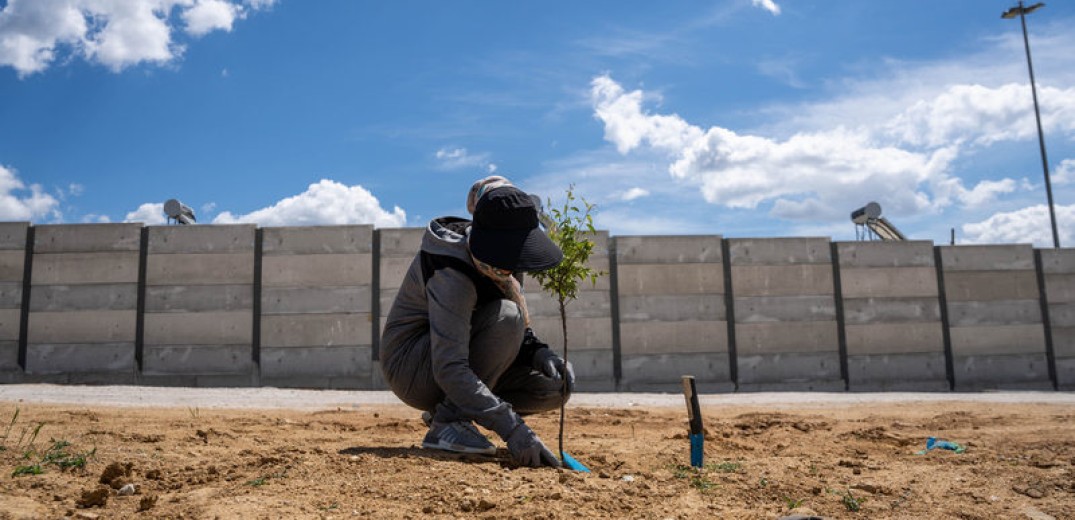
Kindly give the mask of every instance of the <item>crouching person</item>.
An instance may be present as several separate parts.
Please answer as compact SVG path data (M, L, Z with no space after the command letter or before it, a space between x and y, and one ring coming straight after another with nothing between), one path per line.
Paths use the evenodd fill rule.
M521 273L545 270L558 264L564 255L540 227L537 209L532 197L505 182L476 183L471 195L473 221L451 216L431 220L389 313L381 342L381 363L384 377L393 392L405 403L420 410L429 427L422 444L426 448L465 453L494 454L497 448L475 427L475 423L500 435L516 463L527 466L560 466L559 461L526 423L521 416L555 409L568 399L575 379L570 366L532 334L520 283Z

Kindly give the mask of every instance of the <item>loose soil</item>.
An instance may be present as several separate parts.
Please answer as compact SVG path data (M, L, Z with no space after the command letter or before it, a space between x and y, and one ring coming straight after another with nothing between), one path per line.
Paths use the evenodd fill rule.
M566 449L593 472L515 467L503 447L495 456L463 456L420 449L425 430L418 413L399 404L316 410L231 410L184 408L118 408L0 402L0 518L507 518L530 519L621 518L778 518L797 514L834 518L1075 518L1075 407L1064 405L954 402L817 406L703 406L706 435L704 468L690 468L685 407L568 408ZM558 416L550 412L527 420L555 451ZM919 455L930 435L966 446L964 453L937 449Z

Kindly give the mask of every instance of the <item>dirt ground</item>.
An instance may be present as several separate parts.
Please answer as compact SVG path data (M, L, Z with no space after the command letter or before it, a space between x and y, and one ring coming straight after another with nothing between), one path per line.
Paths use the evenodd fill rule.
M420 449L425 429L416 412L401 405L377 405L317 410L231 410L187 408L121 408L0 401L0 518L507 518L530 519L605 518L777 518L798 514L834 518L1075 518L1075 407L1069 405L956 402L810 406L703 406L706 435L704 468L690 468L685 407L568 408L566 450L593 472L513 467L503 447L496 456L462 456ZM531 417L528 421L555 451L557 413ZM966 452L937 449L919 455L930 435L961 444Z

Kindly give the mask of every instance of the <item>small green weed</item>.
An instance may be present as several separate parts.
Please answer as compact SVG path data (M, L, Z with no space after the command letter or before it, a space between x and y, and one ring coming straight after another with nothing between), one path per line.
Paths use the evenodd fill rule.
M711 481L706 473L709 467L697 468L690 466L678 464L673 467L673 473L676 478L688 480L689 484L696 489L704 493L709 491L719 486L715 482Z
M65 440L51 440L52 444L44 454L39 454L32 448L25 451L22 457L27 461L37 458L37 462L33 464L21 465L15 468L13 476L26 475L36 475L44 472L44 466L53 465L63 471L74 468L83 469L86 465L88 460L94 457L96 453L96 447L89 451L81 453L71 453L67 450L72 444Z
M784 498L788 511L793 510L799 507L804 503L805 499L794 499L790 497L785 496Z
M34 464L30 465L20 465L16 467L12 474L12 477L20 476L25 475L38 475L43 473L43 469L42 469L40 464Z
M841 502L849 512L858 512L860 509L862 504L867 499L863 498L854 497L849 488L845 493L841 494Z
M260 477L249 481L245 484L253 487L259 487L267 483L268 479L267 477Z
M738 472L741 468L741 464L734 462L728 461L714 464L707 464L705 468L717 472L726 473L734 473Z

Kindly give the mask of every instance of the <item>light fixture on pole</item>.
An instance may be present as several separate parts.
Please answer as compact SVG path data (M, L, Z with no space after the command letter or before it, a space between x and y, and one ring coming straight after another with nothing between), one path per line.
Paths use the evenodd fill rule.
M1040 2L1030 6L1024 7L1023 2L1019 0L1019 5L1011 8L1002 14L1003 19L1012 19L1018 16L1021 21L1033 98L1041 156L1045 181L1054 247L1059 249L1060 245L1049 173L1048 164L1035 83L1030 50L1025 19L1025 15L1029 14L1046 5Z

